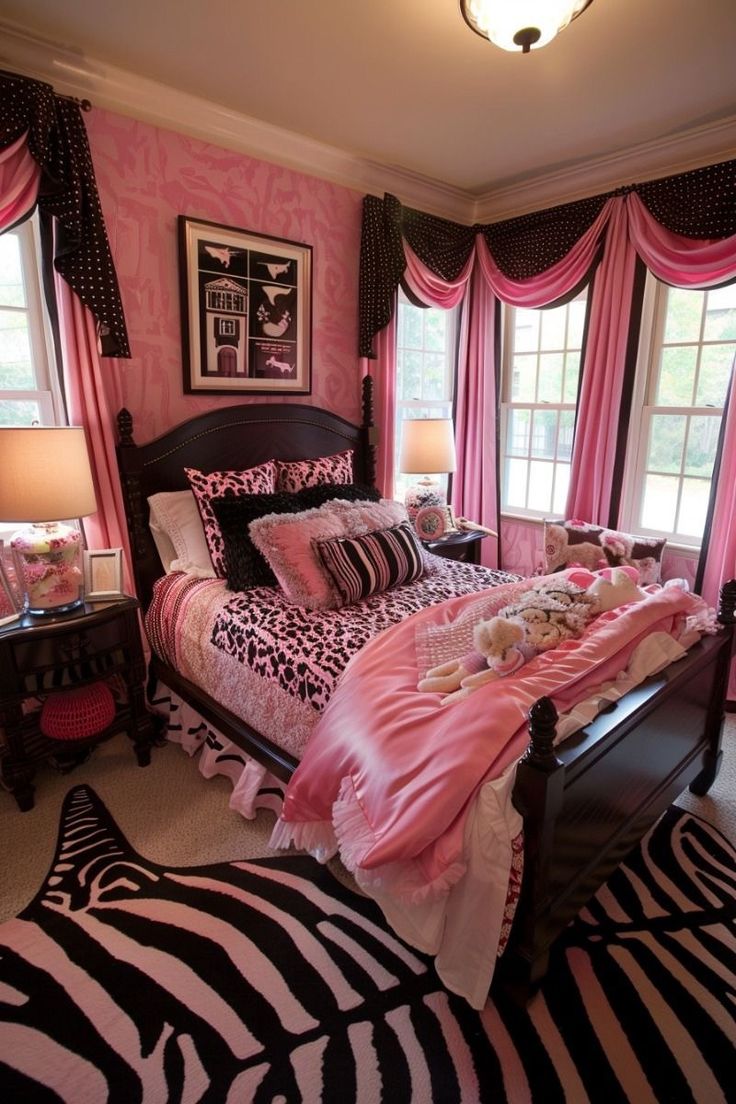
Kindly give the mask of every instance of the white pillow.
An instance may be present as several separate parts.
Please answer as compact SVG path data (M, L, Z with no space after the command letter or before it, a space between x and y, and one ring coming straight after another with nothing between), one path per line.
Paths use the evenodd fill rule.
M183 490L178 492L160 492L148 498L150 513L149 525L166 573L182 571L200 578L214 578L215 574L206 541L200 514L192 490Z

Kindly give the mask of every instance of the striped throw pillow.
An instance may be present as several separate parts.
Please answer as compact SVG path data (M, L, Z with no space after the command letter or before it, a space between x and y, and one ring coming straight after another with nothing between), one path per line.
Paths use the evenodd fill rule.
M398 585L414 581L423 575L424 565L421 550L409 526L404 523L387 529L374 531L354 538L336 538L315 542L320 557L344 604L348 605Z

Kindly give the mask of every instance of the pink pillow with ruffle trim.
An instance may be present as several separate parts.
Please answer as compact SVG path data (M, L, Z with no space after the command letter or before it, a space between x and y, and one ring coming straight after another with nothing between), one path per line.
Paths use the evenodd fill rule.
M385 500L378 502L349 502L336 499L317 508L294 514L270 514L251 522L249 530L252 541L268 562L287 600L308 609L331 609L340 607L342 601L320 558L315 542L333 538L359 536L373 530L390 528L408 519L402 503Z
M221 578L226 578L224 563L224 542L219 525L210 504L212 498L221 496L226 492L236 495L273 493L275 489L276 471L276 461L269 461L253 468L240 471L218 471L206 474L197 469L185 468L185 472L197 502L212 563L216 575Z
M321 484L345 484L353 482L353 450L346 450L336 454L320 458L289 462L276 461L276 489L280 491L294 492Z

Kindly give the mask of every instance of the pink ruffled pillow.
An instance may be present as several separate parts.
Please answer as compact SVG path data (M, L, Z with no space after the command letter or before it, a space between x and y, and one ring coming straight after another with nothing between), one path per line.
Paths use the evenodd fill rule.
M276 470L277 490L281 491L296 492L308 487L324 484L344 484L353 483L353 450L346 450L337 454L320 458L290 462L276 461Z
M276 471L276 461L269 461L253 468L242 471L217 471L206 475L197 469L185 468L185 472L197 502L213 567L217 576L222 578L226 577L224 562L224 543L219 524L210 504L211 499L222 495L226 492L235 495L273 493L275 489Z
M308 609L330 609L342 606L342 600L322 562L317 547L317 542L334 538L359 536L373 530L390 528L407 519L404 504L385 500L378 503L334 500L318 508L287 515L271 514L251 522L249 530L252 541L268 562L287 600Z

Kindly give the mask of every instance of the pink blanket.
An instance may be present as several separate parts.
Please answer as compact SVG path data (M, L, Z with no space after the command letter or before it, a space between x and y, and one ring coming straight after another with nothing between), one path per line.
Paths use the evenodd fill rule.
M496 778L522 754L527 743L527 711L540 696L549 696L561 713L624 669L634 648L649 633L659 631L678 637L688 616L701 613L705 607L700 598L672 585L654 590L645 600L604 614L593 621L582 637L536 657L513 676L482 686L468 697L441 708L439 695L416 691L419 669L415 645L416 629L426 622L453 621L478 595L467 595L422 612L378 636L353 658L312 736L301 763L288 786L283 811L272 838L272 846L294 845L324 856L334 852L336 840L347 868L360 871L362 884L370 881L414 902L446 892L464 874L463 831L470 804L484 782Z

